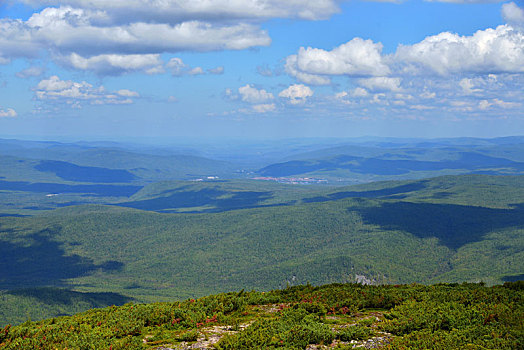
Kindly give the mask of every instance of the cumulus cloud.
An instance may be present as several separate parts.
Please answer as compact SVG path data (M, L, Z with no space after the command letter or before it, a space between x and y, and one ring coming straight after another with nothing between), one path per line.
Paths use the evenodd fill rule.
M173 76L196 75L200 75L205 74L204 70L200 67L192 67L184 63L182 59L175 57L176 58L171 58L165 66L171 73ZM208 70L209 73L214 74L222 74L217 72L220 71L219 67L212 70Z
M397 92L402 90L400 86L401 80L400 78L386 77L371 77L373 78L359 79L358 82L360 85L365 87L369 90L374 91L388 91Z
M39 67L33 66L25 69L17 73L16 74L17 77L25 79L28 78L33 77L37 77L41 76L44 72L44 67Z
M0 118L13 118L17 117L18 114L17 113L14 109L10 108L6 108L8 109L0 109Z
M222 66L218 66L218 67L210 69L207 70L208 73L216 75L220 75L224 73L224 67Z
M204 72L202 68L200 67L196 67L194 68L193 68L188 71L188 75L200 75L204 74Z
M174 24L137 21L115 25L107 13L100 10L82 9L62 6L58 8L46 8L30 17L27 21L7 19L0 19L0 57L3 62L20 57L37 57L39 53L47 51L60 62L76 69L90 70L103 74L120 73L130 71L143 70L149 73L161 72L159 65L159 54L192 51L242 50L256 46L268 46L271 41L267 33L257 25L245 22L224 24L218 24L195 20L191 20ZM128 61L132 62L130 67L125 66Z
M308 73L299 69L298 64L298 55L292 55L286 58L285 71L291 76L296 78L297 80L307 84L316 85L327 85L331 83L331 79L327 77L314 74Z
M520 103L504 101L500 99L496 98L495 99L487 100L482 100L480 101L478 106L481 110L485 110L494 107L506 109L518 108L522 106L522 104Z
M414 105L410 105L409 108L415 110L421 111L437 109L436 108L435 106L425 105L416 104Z
M131 20L135 21L175 23L196 19L208 21L225 22L233 20L263 20L271 18L296 18L308 20L315 20L326 19L333 14L339 11L336 0L319 0L315 1L303 0L290 0L286 1L276 0L248 0L238 1L224 0L202 1L172 0L41 0L19 0L22 2L37 7L67 5L95 10L102 10L110 15L113 21L126 21Z
M513 2L509 3L506 3L502 5L502 15L506 22L512 25L517 26L524 26L524 10L517 5Z
M434 99L436 97L436 93L434 92L433 92L426 91L422 92L419 96L424 99Z
M163 64L159 54L127 55L107 54L94 56L87 58L81 56L73 52L70 56L64 56L59 59L64 65L81 70L88 70L99 74L110 75L116 75L129 72L139 71L143 71L149 74L155 74L163 72L162 64Z
M286 58L285 67L286 73L301 82L313 85L326 85L331 83L332 76L360 77L359 84L372 91L400 91L400 78L393 78L392 75L405 77L416 76L430 76L439 75L444 77L453 74L479 74L483 75L507 73L512 74L524 73L524 31L520 30L516 23L523 23L524 11L513 3L503 4L502 13L508 22L513 23L478 31L471 36L461 36L455 33L445 32L430 36L419 42L412 45L399 45L395 53L387 55L382 54L382 44L362 39L357 37L329 51L318 48L300 48L297 53Z
M135 22L118 26L112 25L100 25L102 15L92 11L67 7L47 8L38 13L33 14L23 25L30 40L47 45L61 52L75 52L82 55L93 55L111 53L128 54L174 52L187 50L200 51L210 51L227 49L240 50L255 46L267 46L271 42L266 32L254 25L243 23L221 26L194 20L172 25L164 23L157 23Z
M0 20L0 64L4 64L15 58L34 58L47 51L58 62L75 69L94 71L99 74L119 74L131 71L144 71L149 74L162 73L161 68L153 55L186 51L203 52L225 50L242 50L254 47L270 45L271 40L267 32L260 27L260 23L271 18L296 18L306 20L326 19L339 11L338 0L320 0L316 1L300 0L281 1L277 0L224 0L202 1L169 0L20 0L42 10L32 15L27 21L5 18ZM131 67L127 67L118 58L131 59L135 62ZM221 74L221 69L217 67L211 74ZM196 69L192 74L202 74Z
M306 102L307 98L311 97L314 93L311 88L302 84L294 84L279 93L279 97L286 98L290 104L296 105L298 104L302 104Z
M327 84L331 81L326 76L340 75L357 76L383 76L389 74L390 70L381 53L383 44L359 38L355 38L350 41L337 47L330 51L321 49L308 47L308 48L301 47L296 55L292 55L287 58L285 67L288 74L305 83L321 85Z
M32 58L37 57L37 56L42 45L33 39L28 27L23 21L5 18L0 20L0 63L4 64L9 63L11 59L23 57Z
M433 2L437 2L454 3L463 4L482 3L494 3L501 2L501 0L427 0L426 1Z
M351 91L351 96L356 97L365 97L369 95L368 91L365 89L361 87L357 87Z
M116 90L116 94L121 95L119 96L130 97L138 97L141 95L137 92L126 89L122 89L117 91Z
M258 89L248 84L239 88L238 92L242 101L250 103L260 103L265 102L274 98L273 94L268 92L263 89Z
M351 105L355 102L353 102L349 99L350 95L348 92L344 91L337 93L334 96L335 100L344 104L349 105Z
M57 76L51 76L50 78L41 80L35 88L35 95L38 100L47 101L63 102L72 106L79 107L83 103L89 103L94 105L113 104L129 104L133 103L132 97L139 97L138 93L130 90L124 89L114 92L109 92L102 86L96 87L84 81L80 82L76 82L69 80L62 80Z
M462 89L465 94L471 94L484 91L481 89L475 88L475 84L472 79L467 78L463 78L459 83L459 85Z
M274 103L270 103L272 104L261 104L255 105L253 106L253 110L257 113L265 113L272 112L276 110L276 107Z
M407 65L407 71L413 69L424 72L428 70L441 75L448 75L454 73L499 73L503 72L512 73L524 73L524 34L508 25L501 25L494 29L479 30L471 36L460 36L456 34L445 32L432 36L427 37L422 41L413 45L400 45L396 51L395 58L398 64Z
M170 69L172 75L176 76L180 76L187 72L188 68L188 66L184 63L182 59L178 58L173 58L166 64L166 68Z

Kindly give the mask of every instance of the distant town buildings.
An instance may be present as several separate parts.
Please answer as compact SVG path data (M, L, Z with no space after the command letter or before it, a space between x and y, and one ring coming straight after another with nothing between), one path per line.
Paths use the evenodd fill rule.
M281 177L254 177L253 180L271 181L280 182L278 183L297 184L305 184L303 185L312 184L327 184L329 180L323 179L304 177L295 177L291 178Z

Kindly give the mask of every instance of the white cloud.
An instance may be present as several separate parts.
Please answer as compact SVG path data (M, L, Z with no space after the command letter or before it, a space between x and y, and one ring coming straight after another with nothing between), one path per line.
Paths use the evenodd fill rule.
M394 98L399 99L408 100L412 100L414 97L412 95L408 94L396 93L394 96Z
M307 20L326 19L339 11L337 0L320 0L316 1L300 0L281 1L277 0L200 0L196 1L170 0L20 0L42 10L32 15L27 21L5 18L0 20L0 64L5 64L14 58L26 57L33 58L44 52L50 53L52 58L71 68L94 71L99 74L119 74L131 71L144 71L149 74L163 73L162 69L153 55L186 51L198 52L228 50L242 50L254 47L270 45L271 41L266 31L261 29L260 23L271 18L297 18ZM129 68L119 58L132 59L135 63ZM217 67L209 72L213 74L222 74L223 68ZM191 74L202 74L196 69Z
M474 108L472 103L469 101L455 100L457 101L452 101L450 102L451 110L455 111L464 112L472 112L477 108Z
M425 1L434 2L440 2L451 3L464 4L483 3L495 3L503 1L501 0L427 0Z
M265 65L261 65L257 66L257 70L258 74L263 75L261 76L271 77L277 74L266 64Z
M190 75L200 75L204 74L204 72L202 68L200 67L196 67L191 69L190 69L187 74Z
M253 105L253 110L258 113L265 113L272 112L276 110L276 107L274 103L270 103L272 104L263 104Z
M300 84L294 84L279 93L279 97L286 98L290 104L294 105L299 104L306 102L307 98L313 96L314 92L307 86Z
M517 26L524 26L524 10L517 5L513 2L509 3L506 3L502 5L502 15L506 22L512 25Z
M301 47L296 55L289 56L286 60L286 72L292 76L303 82L320 85L328 84L330 79L324 76L340 75L357 76L381 76L389 74L390 70L381 54L382 48L382 44L359 38L355 38L350 41L337 47L330 51L321 49L308 47L308 48Z
M258 89L248 84L238 89L239 94L242 101L250 103L260 103L265 102L274 98L273 94L268 92L263 89Z
M99 74L115 75L135 71L143 71L147 73L152 74L163 72L162 62L159 54L128 55L106 54L85 58L73 52L70 56L60 57L60 61L66 65L77 69L93 71Z
M486 100L483 100L479 102L479 108L482 110L484 110L489 108L491 104Z
M181 0L64 0L20 0L21 2L38 7L48 5L54 6L63 5L104 11L115 21L137 21L175 23L195 19L210 21L227 22L233 20L239 21L244 20L264 20L270 18L296 18L308 20L326 19L333 14L339 11L336 0L319 0L315 1L303 0L289 0L285 1L277 0L219 0L207 1L197 0L193 1Z
M384 93L376 93L375 95L374 93L372 100L368 101L371 103L376 104L388 104L387 99L386 101L387 95Z
M435 106L425 105L412 105L408 108L421 111L428 110L432 110L436 108Z
M173 76L177 76L192 75L192 76L205 74L204 70L200 67L191 67L183 62L183 60L179 58L171 58L165 66L170 71ZM218 74L217 72L213 74Z
M218 66L218 67L206 70L211 74L220 75L224 73L224 67L222 66Z
M175 24L138 21L115 25L105 11L80 9L64 6L57 8L45 8L41 12L33 14L27 21L7 19L0 19L0 57L3 62L20 57L37 57L40 51L49 51L52 57L72 68L90 70L103 74L131 70L145 70L151 73L160 72L158 54L185 51L195 51L199 52L223 50L241 50L257 46L268 46L271 41L267 33L255 24L243 22L238 23L218 24L196 20L190 20ZM124 63L131 60L133 64L128 68Z
M14 118L18 116L17 112L14 109L10 108L6 108L8 109L0 109L0 118Z
M9 63L11 59L23 57L32 58L37 57L39 51L41 46L37 41L33 40L32 35L29 30L27 25L22 21L5 18L0 20L0 63L4 64Z
M388 91L397 92L402 90L400 86L401 80L400 78L384 77L371 77L373 78L359 79L358 82L359 84L365 87L369 90L374 91Z
M41 80L35 88L35 95L38 100L47 101L63 102L76 107L80 107L82 103L88 103L96 105L109 104L129 104L134 102L130 97L139 97L138 93L130 90L124 89L114 92L107 92L103 86L96 87L84 81L80 82L76 82L69 80L62 80L57 76L51 76L50 78Z
M121 89L121 90L116 91L117 94L121 96L128 97L138 97L140 96L138 92L133 91L125 89Z
M436 93L435 92L431 92L425 91L419 95L421 98L426 99L434 99L436 97Z
M392 78L392 74L404 76L430 76L435 75L448 76L452 74L479 74L524 73L524 32L510 25L502 25L492 29L480 30L470 36L462 36L448 32L438 33L412 45L399 45L395 53L390 55L382 55L382 44L362 39L357 37L329 51L317 48L300 48L297 53L286 58L285 69L287 74L306 84L319 85L329 85L333 76L345 75L351 77L361 77L360 84L372 91L400 91L400 78ZM513 23L522 22L523 11L513 3L503 5L503 15Z
M478 105L481 110L485 110L490 108L492 107L496 107L506 109L520 108L522 105L521 103L511 102L504 101L497 98L494 99L488 100L481 100Z
M136 22L118 26L100 26L94 23L92 12L64 7L57 9L45 9L40 13L34 14L27 22L28 27L33 30L35 38L61 51L71 51L81 54L87 54L92 55L108 53L128 54L174 52L189 50L193 51L240 50L256 46L267 46L271 42L266 32L251 24L243 23L221 26L194 20L173 25L162 23L154 23ZM57 15L53 10L60 10Z
M67 89L77 84L77 86L87 86L88 84L84 82L80 83L75 83L71 81L66 81L60 80L59 76L53 76L48 79L43 80L36 86L37 90L48 91L62 91ZM90 84L89 87L93 87Z
M409 66L404 70L408 72L413 68L423 72L429 70L441 75L446 75L454 73L478 73L482 74L506 72L511 73L524 73L524 34L507 25L502 25L494 29L479 30L471 36L460 36L456 34L445 32L432 36L427 37L421 42L408 46L400 45L396 51L395 58L398 64Z
M192 67L184 63L181 58L175 57L168 60L170 61L166 63L165 67L170 71L173 76L178 76L178 77L186 75L201 75L206 73L202 67ZM207 73L212 74L224 74L224 67L218 67L212 68L207 70Z
M336 99L343 99L348 96L348 93L344 91L338 93L336 93L335 96Z
M471 94L481 92L484 90L480 89L476 89L473 80L468 78L463 78L459 83L459 85L462 89L464 93L468 95Z
M349 93L345 91L341 91L343 92L336 93L335 96L334 96L337 101L347 105L351 105L355 102L350 101L349 98Z
M166 63L166 68L170 69L172 75L177 76L183 75L187 70L188 68L186 64L179 58L171 58L167 64Z
M41 76L44 72L44 68L42 67L31 66L33 67L29 67L17 73L16 74L17 77L25 79L25 78L36 77Z
M351 91L351 95L354 97L364 97L368 96L368 91L365 89L361 87L357 87Z
M289 75L294 77L298 80L304 83L314 85L327 85L331 83L331 81L328 77L320 76L315 74L311 74L300 70L298 67L298 55L292 55L286 58L285 70Z
M92 104L95 105L103 105L110 104L119 105L132 104L134 100L130 99L124 99L110 98L106 98L104 99L98 99L93 101Z

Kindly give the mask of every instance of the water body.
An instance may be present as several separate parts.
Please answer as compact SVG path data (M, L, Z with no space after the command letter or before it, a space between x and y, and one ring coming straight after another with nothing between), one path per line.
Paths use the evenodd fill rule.
M125 185L73 185L50 183L34 183L15 181L6 181L0 180L0 190L22 191L26 192L47 193L51 194L68 193L90 194L96 196L119 197L129 197L139 191L143 186Z

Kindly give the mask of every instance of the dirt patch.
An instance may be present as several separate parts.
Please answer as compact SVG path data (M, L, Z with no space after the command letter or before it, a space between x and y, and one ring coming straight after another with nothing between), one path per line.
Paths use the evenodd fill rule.
M165 344L159 347L153 348L155 350L175 350L198 349L210 349L214 348L214 344L218 343L222 337L228 334L235 334L240 332L250 326L253 322L238 325L235 329L231 326L219 326L207 327L199 329L200 334L196 342L183 342L175 345L173 344Z

